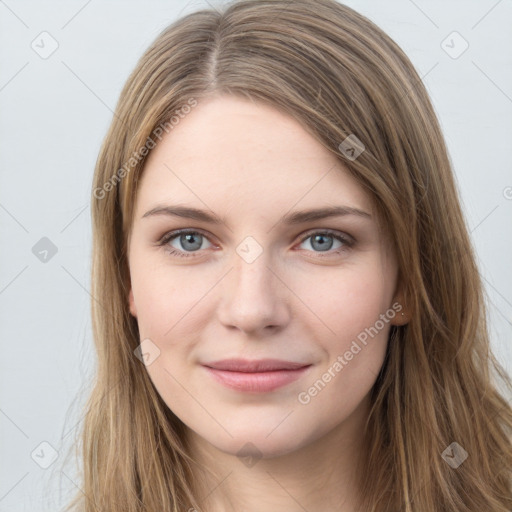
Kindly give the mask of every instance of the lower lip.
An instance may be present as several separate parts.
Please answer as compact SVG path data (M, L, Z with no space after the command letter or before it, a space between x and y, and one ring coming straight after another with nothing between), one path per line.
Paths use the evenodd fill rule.
M281 370L253 373L228 371L215 369L205 366L206 370L219 382L228 387L239 391L260 393L263 392L269 392L284 386L302 377L307 371L311 365L294 370Z

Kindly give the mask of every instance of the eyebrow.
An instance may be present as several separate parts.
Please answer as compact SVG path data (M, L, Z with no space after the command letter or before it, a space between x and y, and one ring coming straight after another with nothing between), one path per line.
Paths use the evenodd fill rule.
M371 219L373 217L368 213L355 207L343 206L332 206L293 212L285 215L277 222L281 224L294 225L334 217L351 215ZM145 213L142 218L161 215L191 219L217 225L225 222L224 220L203 210L195 208L176 205L156 206Z

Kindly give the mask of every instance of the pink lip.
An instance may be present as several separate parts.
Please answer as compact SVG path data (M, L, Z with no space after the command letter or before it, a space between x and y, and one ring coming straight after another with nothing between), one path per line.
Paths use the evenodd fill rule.
M283 360L272 359L248 360L244 359L226 359L204 364L202 365L219 370L224 370L236 372L265 372L279 370L295 370L309 365L309 363L292 362Z
M218 381L226 386L239 391L252 392L269 392L292 382L300 378L308 369L312 365L308 364L268 359L256 361L252 361L237 359L232 359L208 363L203 365L210 374Z

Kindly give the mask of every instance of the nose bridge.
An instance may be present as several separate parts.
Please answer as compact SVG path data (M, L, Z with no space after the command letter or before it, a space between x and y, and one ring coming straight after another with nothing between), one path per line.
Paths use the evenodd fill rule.
M281 326L287 321L288 316L283 294L282 285L274 273L270 259L267 253L263 252L253 260L235 253L233 268L225 280L222 290L221 304L219 313L221 322L227 327L234 326L244 331L256 331L270 326L274 327Z
M268 293L273 286L273 274L270 259L264 254L262 254L253 261L247 261L240 257L235 257L235 262L233 272L233 280L237 293L242 295L255 293L261 296L261 293Z

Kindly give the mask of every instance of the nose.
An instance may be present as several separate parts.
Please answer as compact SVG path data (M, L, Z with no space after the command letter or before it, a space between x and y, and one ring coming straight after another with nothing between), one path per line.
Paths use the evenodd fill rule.
M217 312L220 322L228 329L237 329L249 335L256 337L262 337L281 329L287 325L290 319L289 303L287 303L290 292L282 280L271 267L264 253L254 261L250 263L235 255L234 268L230 271L223 281L221 292L222 296Z

